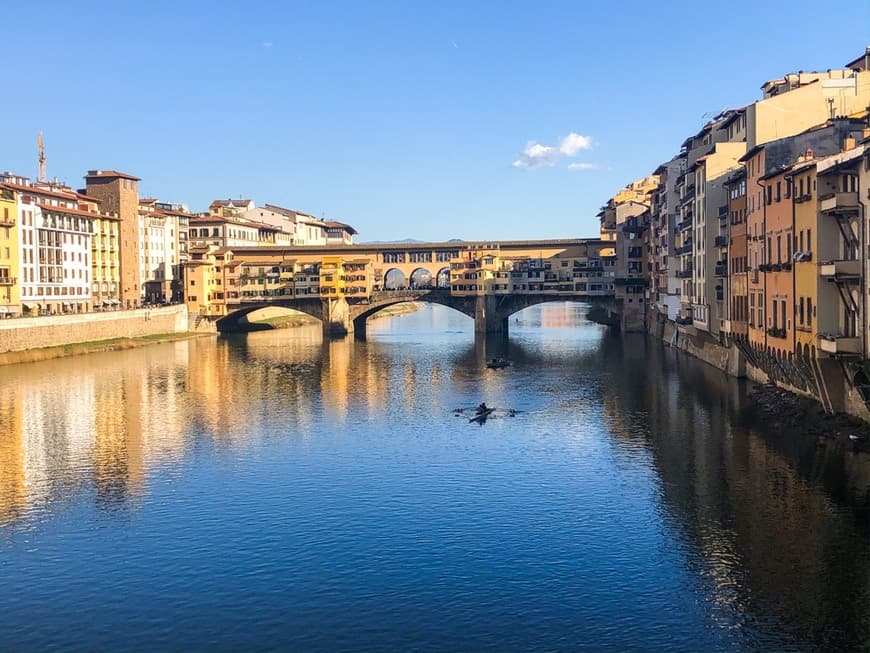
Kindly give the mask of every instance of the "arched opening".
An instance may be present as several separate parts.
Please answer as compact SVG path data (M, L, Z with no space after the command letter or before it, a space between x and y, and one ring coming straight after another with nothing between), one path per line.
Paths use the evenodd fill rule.
M322 305L318 298L294 304L300 309L272 305L268 306L261 305L243 308L232 312L217 319L215 323L218 332L222 333L247 332L288 327L313 325L321 321L322 317L321 313Z
M415 290L424 289L431 289L433 285L433 278L431 272L424 268L417 268L412 273L410 277L410 288Z
M250 312L242 318L237 323L241 331L252 331L270 329L277 329L317 324L318 319L300 311L286 307L274 306L267 306Z
M446 267L438 271L436 282L437 288L442 289L450 289L450 269Z
M396 268L389 269L384 277L384 290L400 290L407 289L408 285L408 281L404 273L400 270Z

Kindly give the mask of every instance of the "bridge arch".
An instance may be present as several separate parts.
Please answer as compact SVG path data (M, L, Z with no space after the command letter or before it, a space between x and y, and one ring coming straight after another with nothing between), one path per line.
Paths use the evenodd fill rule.
M354 304L351 313L355 333L360 336L365 334L365 328L367 319L387 307L402 303L419 302L443 305L458 311L474 320L475 312L475 307L473 299L452 297L449 292L430 289L431 290L385 293L373 297L371 302L367 304Z
M384 284L383 286L385 290L403 290L408 288L408 280L404 272L398 268L391 268L384 274Z
M515 314L527 308L546 303L557 303L580 304L592 308L602 308L607 315L597 316L589 315L590 321L606 323L613 319L605 304L608 297L597 297L579 298L575 296L559 295L511 295L502 297L502 301L498 302L496 309L496 319L507 321Z
M450 267L442 267L438 272L436 276L436 280L435 287L441 289L450 289Z
M413 270L409 278L409 288L413 290L418 289L429 289L433 287L433 278L432 274L427 268L420 267Z
M219 333L227 333L247 331L243 326L247 324L247 316L254 312L267 307L280 307L294 310L319 320L323 322L323 305L321 300L317 297L310 299L292 299L282 300L278 299L266 302L253 302L225 315L216 320L215 324Z

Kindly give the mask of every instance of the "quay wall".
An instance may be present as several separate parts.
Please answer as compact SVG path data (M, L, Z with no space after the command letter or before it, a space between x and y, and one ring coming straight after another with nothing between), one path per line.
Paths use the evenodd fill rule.
M185 333L195 331L208 332L214 330L214 324L208 321L199 321L189 316L185 305L174 305L165 307L107 312L0 320L0 353L48 347L54 347L86 342L167 334Z
M709 334L690 326L678 325L661 315L647 319L647 331L666 344L690 355L736 378L745 378L760 384L771 384L793 393L814 399L829 413L843 413L870 422L870 403L862 395L855 380L855 372L834 359L818 359L814 361L795 359L784 360L754 351L744 344L734 342L722 343Z

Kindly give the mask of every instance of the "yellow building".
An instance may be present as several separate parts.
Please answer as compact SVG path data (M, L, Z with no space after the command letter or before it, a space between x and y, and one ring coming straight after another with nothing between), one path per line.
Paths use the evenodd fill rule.
M498 279L497 273L501 271L506 273L509 268L502 269L498 249L488 249L463 250L458 252L458 255L450 260L451 280L451 294L457 296L493 294Z
M19 256L17 223L17 199L15 191L0 186L0 318L19 314L21 309L20 303L19 266Z
M238 283L238 264L234 261L231 250L209 247L207 248L191 248L190 253L191 258L184 266L185 278L184 282L185 292L185 302L190 314L204 316L225 316L228 312L228 303L232 305L231 311L237 308L238 298L228 298L228 294L235 293Z
M342 271L342 260L340 256L329 256L323 258L320 267L320 291L322 296L335 297L340 297L344 295L344 290L345 284Z
M120 284L120 256L119 251L120 235L119 218L105 214L94 215L93 223L92 246L92 302L95 310L115 308L120 304L119 288Z
M660 179L659 175L651 175L632 182L615 194L612 199L613 205L618 205L630 201L634 201L647 204L649 203L651 194L656 191L659 185Z

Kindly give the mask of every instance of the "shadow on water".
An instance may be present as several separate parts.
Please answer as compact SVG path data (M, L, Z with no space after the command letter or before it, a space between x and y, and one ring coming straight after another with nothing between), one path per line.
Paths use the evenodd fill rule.
M712 618L725 609L743 625L789 636L795 644L823 650L853 650L870 645L870 499L870 459L865 452L856 454L844 443L830 442L821 447L816 437L799 432L775 432L755 420L746 384L643 336L608 337L601 344L602 364L607 361L600 394L616 444L640 445L652 455L661 483L661 494L668 521L686 547L700 552L694 572L704 585ZM750 647L781 646L781 638L745 642Z

